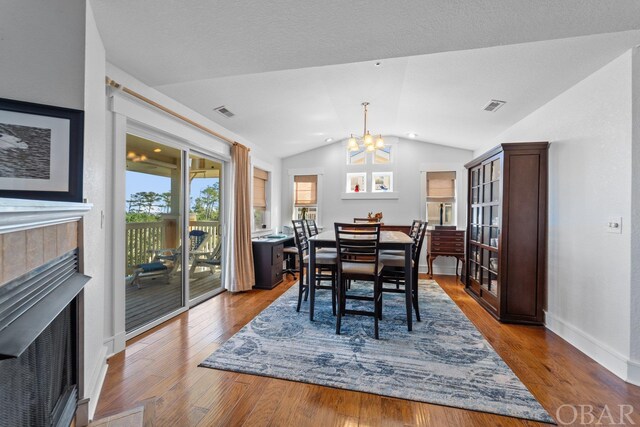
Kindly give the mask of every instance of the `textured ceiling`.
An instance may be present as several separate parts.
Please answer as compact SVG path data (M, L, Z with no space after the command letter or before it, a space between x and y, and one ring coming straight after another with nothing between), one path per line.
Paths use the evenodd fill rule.
M91 0L110 61L152 86L215 77L391 58L621 31L640 28L640 1L632 0L405 0L401 1L381 0L269 0L224 1L202 0Z
M640 31L584 37L384 60L379 68L372 61L366 62L209 79L156 87L161 91L253 142L267 148L276 155L284 157L323 145L326 138L341 139L351 133L362 134L362 101L369 101L369 128L372 132L401 136L411 132L417 133L419 140L468 149L476 149L550 100L640 42ZM493 114L481 108L492 99L504 100L508 103ZM222 104L237 115L229 119L212 110Z
M469 149L477 148L628 49L640 43L640 1L617 0L595 1L578 0L550 1L479 0L423 1L301 1L285 0L263 1L91 0L109 62L281 158L323 145L326 137L337 139L362 131L361 101L370 101L370 130L388 135L402 136L414 131L420 140ZM508 103L495 113L481 111L490 99L503 99ZM212 110L223 104L237 115L229 120ZM380 68L372 65L382 59Z

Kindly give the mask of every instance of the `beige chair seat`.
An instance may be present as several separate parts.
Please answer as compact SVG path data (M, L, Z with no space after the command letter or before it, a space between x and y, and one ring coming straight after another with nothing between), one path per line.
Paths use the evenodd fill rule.
M321 248L316 250L316 253L330 253L337 254L337 250L334 246L334 248Z
M379 260L383 263L385 267L405 267L405 259L404 254L401 256L391 255L384 253L380 255ZM412 260L412 266L414 261Z
M284 247L283 250L284 253L297 254L298 254L298 250L297 247L293 246L287 246L289 247Z
M405 257L405 251L403 250L381 250L380 252L380 256L385 255L392 255Z
M337 253L321 252L317 251L316 254L316 265L333 265L337 264ZM306 265L309 261L309 257L310 256L306 255L303 260Z
M364 263L342 262L342 270L343 274L347 275L369 275L373 276L375 271L373 263ZM378 265L378 273L381 272L384 266L383 262L379 260Z

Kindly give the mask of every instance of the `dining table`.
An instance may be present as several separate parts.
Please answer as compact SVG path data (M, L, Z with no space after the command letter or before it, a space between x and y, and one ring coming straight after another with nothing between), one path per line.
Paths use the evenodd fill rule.
M412 331L412 285L413 281L412 274L412 249L414 242L412 238L403 232L397 231L381 231L380 235L379 250L404 250L404 267L405 293L408 331ZM324 231L308 239L309 247L308 276L310 284L315 284L316 278L316 250L323 248L336 248L336 242L335 231L331 230L329 231ZM315 285L309 286L310 309L309 316L312 322L314 318L315 294Z

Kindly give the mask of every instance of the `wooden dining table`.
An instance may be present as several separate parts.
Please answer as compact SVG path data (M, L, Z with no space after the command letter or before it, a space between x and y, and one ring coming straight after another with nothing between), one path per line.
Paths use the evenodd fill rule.
M407 315L407 326L409 331L412 331L412 272L412 253L413 239L403 232L397 231L381 231L379 247L382 250L404 250L404 264L406 309ZM309 245L309 271L308 275L310 284L315 284L316 278L316 263L315 254L317 249L324 248L336 248L336 242L335 231L331 230L322 232L308 239ZM315 294L315 285L310 285L310 320L313 321L314 316Z

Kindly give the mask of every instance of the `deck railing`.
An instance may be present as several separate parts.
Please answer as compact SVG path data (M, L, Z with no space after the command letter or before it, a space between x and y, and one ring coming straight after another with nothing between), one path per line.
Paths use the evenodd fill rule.
M126 265L129 274L136 265L151 262L154 256L153 251L158 249L167 248L167 224L161 221L154 222L126 223ZM220 243L220 225L218 221L190 221L189 227L189 231L196 230L202 230L208 233L212 236L200 250L207 252L211 252Z

